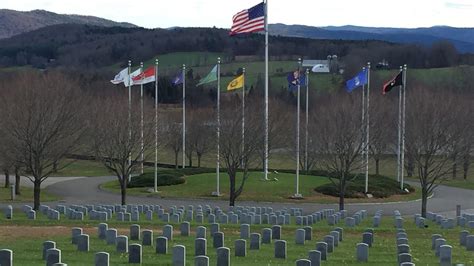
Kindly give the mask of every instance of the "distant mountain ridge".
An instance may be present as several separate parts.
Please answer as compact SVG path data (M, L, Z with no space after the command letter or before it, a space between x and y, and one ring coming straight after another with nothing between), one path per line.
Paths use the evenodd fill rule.
M60 24L83 24L107 27L119 26L124 27L137 27L131 23L121 22L116 22L98 17L90 16L73 15L59 14L43 10L22 11L18 11L6 9L0 9L0 39L6 38L48 26Z
M301 25L270 24L269 29L271 34L275 35L321 39L361 40L380 40L398 43L414 43L428 46L435 42L442 40L450 41L460 52L467 52L474 53L474 28L457 28L445 26L437 26L426 28L415 28L411 29L401 28L391 28L363 27L350 25L344 26L338 26L316 27Z

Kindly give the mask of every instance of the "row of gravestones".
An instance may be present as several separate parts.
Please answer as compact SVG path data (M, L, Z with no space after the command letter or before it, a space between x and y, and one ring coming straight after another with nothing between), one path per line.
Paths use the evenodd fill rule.
M474 229L474 214L464 213L463 213L459 216L456 217L456 220L452 218L447 218L442 215L432 212L427 212L426 217L427 219L436 223L441 226L442 229L453 229L456 225L461 227L465 227L470 229Z

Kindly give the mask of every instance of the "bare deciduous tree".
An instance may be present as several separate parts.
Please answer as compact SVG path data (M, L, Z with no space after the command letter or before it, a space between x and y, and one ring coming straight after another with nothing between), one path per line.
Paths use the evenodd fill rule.
M166 119L164 121L164 136L167 148L171 149L174 155L174 165L177 170L179 166L179 158L180 152L182 148L182 125L181 114L180 114L171 111L166 115Z
M208 152L213 148L215 133L214 127L215 125L213 111L212 109L207 109L201 108L192 110L188 116L188 134L187 141L191 149L189 150L195 152L197 157L197 166L201 167L202 156Z
M41 184L54 172L54 166L59 164L66 154L74 150L85 129L83 116L84 112L85 96L75 82L58 73L50 72L46 73L26 72L12 78L11 82L4 84L0 107L1 108L0 133L8 147L6 156L15 161L15 165L23 168L27 177L34 185L34 210L38 209L40 205Z

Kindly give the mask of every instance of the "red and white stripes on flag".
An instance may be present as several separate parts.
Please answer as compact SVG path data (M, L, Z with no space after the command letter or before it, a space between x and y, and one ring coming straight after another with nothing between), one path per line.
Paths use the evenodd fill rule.
M261 31L265 30L265 5L263 2L249 9L243 10L239 12L233 16L233 23L229 35L234 35L244 33L249 33Z

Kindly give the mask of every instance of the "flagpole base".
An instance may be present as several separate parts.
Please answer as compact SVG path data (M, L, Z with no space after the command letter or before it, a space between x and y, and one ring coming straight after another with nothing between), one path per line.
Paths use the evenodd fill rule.
M213 191L211 195L215 197L219 197L223 195L216 191Z
M291 196L291 199L303 199L303 195L298 193L299 194L293 194L295 195Z

